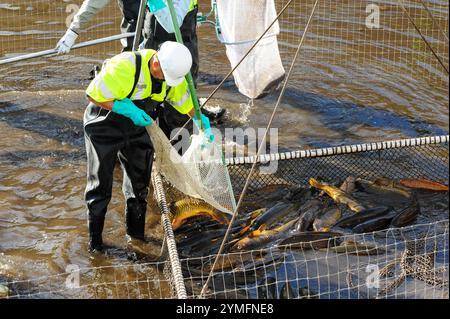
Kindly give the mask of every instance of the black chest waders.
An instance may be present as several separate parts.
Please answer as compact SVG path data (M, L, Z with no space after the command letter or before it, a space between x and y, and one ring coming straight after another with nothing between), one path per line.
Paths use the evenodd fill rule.
M89 243L89 249L93 251L102 249L102 234L107 207L112 196L113 172L118 157L123 173L123 191L126 201L126 216L127 234L133 238L144 239L145 217L146 213L148 189L153 161L154 150L146 129L135 125L130 119L102 108L91 103L87 106L84 116L84 127L87 158L87 182L85 195L88 211ZM141 55L136 53L136 74L133 88L128 97L132 95L138 81L141 67ZM152 109L152 103L147 99L134 101L135 105L149 113Z
M121 31L122 33L135 32L139 13L140 0L118 0L118 4L122 13ZM120 40L123 47L123 51L132 51L134 38L130 37Z

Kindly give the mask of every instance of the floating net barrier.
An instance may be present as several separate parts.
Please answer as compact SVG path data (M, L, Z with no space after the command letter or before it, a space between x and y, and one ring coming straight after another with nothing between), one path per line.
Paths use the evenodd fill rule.
M226 253L220 256L215 269L211 269L225 232L225 226L200 218L179 228L174 232L188 298L197 298L211 270L213 275L204 298L212 298L448 298L448 192L417 191L420 212L415 221L404 227L388 228L379 231L359 233L339 232L323 239L314 239L313 234L308 232L304 237L278 236L257 249L237 251L232 249L238 239L243 239L243 235L231 236L226 246ZM307 187L309 178L316 177L333 184L339 183L349 176L371 180L381 177L397 180L402 179L426 179L448 185L448 146L449 136L435 136L292 152L228 159L230 176L237 196L242 188L252 163L256 160L258 164L252 178L252 182L237 219L233 234L243 229L249 219L249 212L271 205L277 198L276 193L280 191L286 193L286 186ZM164 183L168 206L172 203L186 197ZM262 174L260 168L275 163L277 167L276 174ZM383 196L373 199L376 204L383 204L389 200ZM291 214L287 220L297 217Z

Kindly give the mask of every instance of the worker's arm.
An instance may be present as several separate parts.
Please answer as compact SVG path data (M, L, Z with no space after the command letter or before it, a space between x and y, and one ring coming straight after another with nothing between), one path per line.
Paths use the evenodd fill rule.
M128 97L133 88L135 68L133 63L130 59L130 53L123 53L107 61L100 72L89 85L86 91L86 95L91 102L98 106L124 116L132 120L135 125L142 126L146 126L153 123L152 119L146 112L135 105Z
M155 12L154 13L157 20L165 30L169 33L175 33L169 9L167 5L167 0L164 0L166 7ZM181 27L183 21L187 14L189 10L190 0L173 0L173 2L179 27Z
M81 31L86 28L86 27L93 17L108 4L111 0L85 0L76 15L75 15L71 24L62 38L57 42L56 49L59 54L64 53L68 53L72 47L75 43L78 36Z

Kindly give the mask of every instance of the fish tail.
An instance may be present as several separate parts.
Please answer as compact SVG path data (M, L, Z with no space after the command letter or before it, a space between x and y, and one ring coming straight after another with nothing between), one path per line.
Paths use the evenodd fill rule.
M320 182L313 178L310 178L309 180L309 184L313 187L320 189L324 188L323 187L323 183L322 185Z

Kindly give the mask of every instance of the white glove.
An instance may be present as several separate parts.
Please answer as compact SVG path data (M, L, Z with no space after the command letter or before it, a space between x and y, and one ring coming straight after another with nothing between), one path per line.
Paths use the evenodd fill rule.
M78 34L72 30L68 29L63 37L61 38L57 44L56 49L59 55L60 54L68 53L74 44L78 36Z

